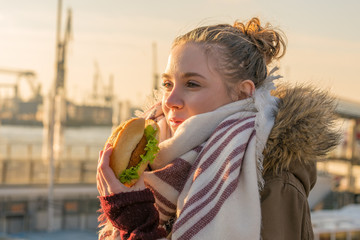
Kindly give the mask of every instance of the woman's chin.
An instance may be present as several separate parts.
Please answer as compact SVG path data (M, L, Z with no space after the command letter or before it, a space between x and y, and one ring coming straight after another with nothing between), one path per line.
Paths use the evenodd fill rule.
M169 126L171 130L172 134L173 136L177 130L182 123L183 122L179 123L170 122Z
M170 127L172 137L173 136L174 136L175 133L178 127Z

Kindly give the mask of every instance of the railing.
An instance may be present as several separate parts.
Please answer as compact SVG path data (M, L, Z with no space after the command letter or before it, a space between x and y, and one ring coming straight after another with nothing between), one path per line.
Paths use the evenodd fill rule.
M360 240L360 223L359 219L360 209L356 203L352 205L348 205L340 209L328 210L323 210L312 212L312 222L314 233L314 240Z
M48 181L48 164L43 162L40 160L0 160L0 184L46 184ZM95 183L97 161L81 160L74 161L64 160L56 163L54 167L55 169L54 183L59 184L68 183L66 184L85 183Z
M31 142L33 143L25 142L21 142L21 140L15 143L3 142L0 141L0 160L6 159L11 160L22 160L45 159L44 154L42 149L43 147L41 142ZM97 159L99 150L100 151L103 146L99 144L68 144L63 147L61 157L60 155L60 160L70 160L93 159L91 160Z
M351 229L347 229L331 230L325 230L317 232L314 233L314 239L317 240L360 240L360 228L355 228Z
M48 170L49 168L47 160L42 157L42 146L38 143L7 143L0 144L0 185L9 184L46 184L48 181ZM54 184L60 184L95 183L98 153L102 146L88 144L84 145L79 144L77 145L66 145L63 150L63 154L61 155L59 160L55 161L54 166Z

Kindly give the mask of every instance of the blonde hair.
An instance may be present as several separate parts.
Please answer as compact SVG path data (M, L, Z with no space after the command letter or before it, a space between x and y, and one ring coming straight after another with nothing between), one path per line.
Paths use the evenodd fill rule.
M252 80L257 88L266 78L268 73L267 66L275 59L281 58L286 53L286 48L285 37L280 30L275 30L269 23L262 27L258 18L253 18L245 24L235 20L234 25L222 24L200 27L193 30L175 39L172 46L173 48L178 45L188 43L193 43L198 44L203 47L206 53L215 53L216 58L219 59L217 69L224 74L226 80L230 83L235 83L247 79Z

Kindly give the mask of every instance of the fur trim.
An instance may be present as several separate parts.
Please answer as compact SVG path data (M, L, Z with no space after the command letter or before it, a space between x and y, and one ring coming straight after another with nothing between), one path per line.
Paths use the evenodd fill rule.
M255 106L257 110L256 123L256 149L257 169L258 185L260 190L262 190L264 186L263 171L263 161L264 157L263 155L263 151L266 145L269 134L274 125L274 121L275 117L272 113L277 111L277 97L272 95L271 96L271 92L276 89L274 83L275 80L282 78L282 76L273 74L278 70L277 66L270 71L268 76L265 80L263 84L255 91L254 97Z
M339 143L340 139L340 131L335 129L336 120L336 116L334 112L336 106L334 98L329 96L327 92L319 90L312 86L300 86L290 87L286 84L278 87L273 94L279 97L278 104L279 111L276 113L275 124L269 136L264 152L264 173L271 171L278 173L283 170L288 170L290 165L294 161L298 161L306 164L315 161L321 157L323 157Z

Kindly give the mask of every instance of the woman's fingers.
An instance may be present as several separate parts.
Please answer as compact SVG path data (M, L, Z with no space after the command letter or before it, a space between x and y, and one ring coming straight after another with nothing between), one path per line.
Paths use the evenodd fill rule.
M99 180L99 185L101 186L102 190L102 194L105 195L113 194L121 192L126 191L126 186L123 185L116 177L113 171L110 167L109 165L110 161L110 157L113 150L112 145L108 144L105 149L101 156L98 169Z
M144 190L146 188L144 182L144 174L141 174L139 178L136 183L132 186L132 190Z
M110 156L112 151L111 144L107 144L105 148L106 156L104 155L104 151L102 149L99 153L99 158L98 162L96 178L97 180L97 188L101 196L102 195L108 195L107 191L106 193L107 187L107 185L103 175L102 172L105 167L106 170L106 165L104 165L104 157L110 158ZM106 161L109 162L109 161L110 160Z
M103 155L103 151L104 152L102 149L100 152L99 150L99 154L98 163L99 163Z
M102 160L100 163L100 167L102 175L105 180L108 184L109 185L115 184L120 181L116 178L116 177L113 171L110 167L110 157L113 149L111 148L113 147L108 147L105 151L103 155Z
M137 183L133 187L129 188L122 184L119 180L115 175L109 164L110 162L110 157L112 153L113 149L111 144L107 144L104 151L99 151L99 158L97 172L97 187L99 192L101 196L112 194L137 190L141 190L145 189L144 181L142 174Z
M98 181L99 164L101 161L103 154L103 150L101 150L100 152L99 150L99 155L97 169L96 178Z
M99 190L100 195L105 196L110 194L113 193L109 191L109 187L106 180L103 175L101 171L99 174L99 180L100 192Z
M103 185L101 177L101 173L97 173L97 178L96 176L97 180L97 189L100 195L104 195Z
M107 144L105 150L101 155L102 162L106 165L109 165L111 153L112 153L113 149L111 145L112 144ZM100 163L101 165L101 162Z

